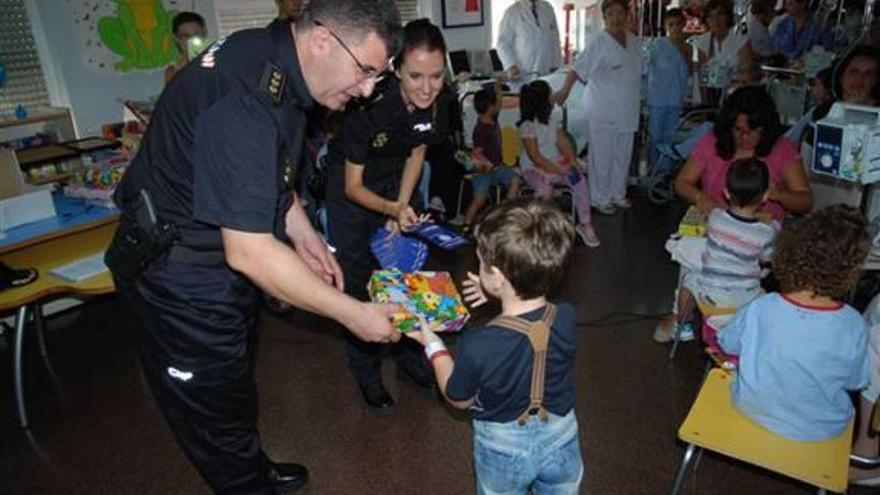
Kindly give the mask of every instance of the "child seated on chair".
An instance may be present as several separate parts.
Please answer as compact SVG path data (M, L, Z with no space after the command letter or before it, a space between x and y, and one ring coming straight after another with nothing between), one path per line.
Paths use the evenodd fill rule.
M487 302L487 295L501 300L501 315L481 328L467 330L458 338L455 361L441 341L423 322L421 331L405 334L423 344L441 392L453 407L471 409L473 420L475 474L478 494L517 494L532 493L577 494L584 470L581 456L576 417L574 376L576 343L575 311L569 303L548 301L547 294L562 278L573 241L574 229L570 218L550 201L520 198L495 206L479 224L475 232L480 275L468 274L463 292L466 302L475 307Z
M772 265L781 291L762 296L740 310L732 321L719 332L718 339L723 351L740 356L739 369L731 389L733 403L739 411L764 427L786 438L802 441L821 441L841 435L853 417L854 410L848 391L863 389L868 384L867 349L868 333L864 319L857 311L842 302L857 280L869 249L864 220L858 210L838 204L815 212L780 232Z
M706 246L702 256L702 265L700 271L690 271L683 275L682 284L678 291L677 320L679 325L684 324L691 316L695 303L721 308L735 309L748 303L760 295L762 272L761 262L769 262L779 225L776 221L765 222L758 219L768 195L769 171L764 162L756 158L747 158L734 161L727 170L725 196L729 206L727 210L714 209L709 213L706 232ZM712 320L714 329L721 328L728 318L716 315ZM715 348L714 332L709 332L706 344Z
M562 185L570 187L578 218L576 233L588 247L598 247L600 242L591 224L590 201L589 189L583 172L578 169L576 157L572 144L565 133L557 116L553 112L550 87L544 80L537 80L523 87L520 96L520 120L518 124L523 151L520 155L519 164L524 181L535 190L537 197L548 198L553 195L555 185Z
M520 178L512 167L505 166L502 159L502 150L501 131L497 117L502 105L497 96L500 85L496 85L496 89L483 88L474 95L474 107L479 116L473 131L473 155L476 163L472 179L473 199L466 209L463 230L468 232L477 214L485 205L489 197L489 191L492 186L502 186L506 188L506 198L511 199L517 197L521 183Z

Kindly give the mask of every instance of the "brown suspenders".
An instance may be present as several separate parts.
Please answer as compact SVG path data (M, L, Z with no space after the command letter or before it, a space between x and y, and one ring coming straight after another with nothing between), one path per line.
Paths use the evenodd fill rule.
M543 405L546 369L546 361L550 332L557 313L557 307L549 302L540 321L532 322L518 317L508 316L500 316L490 321L488 325L500 327L521 333L528 337L533 349L533 367L531 380L530 405L518 418L518 424L525 425L529 417L538 414L542 421L547 421L547 411Z

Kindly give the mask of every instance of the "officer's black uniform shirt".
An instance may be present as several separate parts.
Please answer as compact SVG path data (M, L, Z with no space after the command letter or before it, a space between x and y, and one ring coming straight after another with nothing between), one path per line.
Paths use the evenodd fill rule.
M433 144L444 141L448 132L448 100L440 95L430 108L423 110L418 108L410 112L402 97L399 82L395 76L389 76L383 83L380 93L364 108L351 108L347 110L341 127L328 146L327 161L332 184L338 182L333 180L333 176L344 176L344 165L346 161L365 166L363 181L367 187L374 183L398 178L413 148L423 144ZM328 196L339 198L344 197L344 188L332 186L327 192Z
M181 233L181 244L198 249L222 249L219 227L257 233L272 233L284 239L283 221L296 167L300 163L305 123L304 110L313 104L300 68L289 23L278 23L269 28L240 31L217 42L190 63L167 85L158 102L140 150L124 178L115 200L124 208L124 200L143 188L148 189L160 219L175 222ZM283 78L275 93L270 92L268 80Z

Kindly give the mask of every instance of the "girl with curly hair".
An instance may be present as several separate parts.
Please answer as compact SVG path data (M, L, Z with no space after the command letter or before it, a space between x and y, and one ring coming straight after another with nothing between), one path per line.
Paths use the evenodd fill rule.
M739 369L731 391L733 402L737 409L757 423L781 436L797 441L820 441L841 435L853 417L854 410L848 391L861 389L867 386L869 377L867 359L868 333L864 319L856 310L842 302L856 281L869 249L864 219L856 209L838 204L818 211L779 233L774 260L774 272L780 284L780 292L764 295L740 310L732 322L720 331L718 341L724 352L740 356Z

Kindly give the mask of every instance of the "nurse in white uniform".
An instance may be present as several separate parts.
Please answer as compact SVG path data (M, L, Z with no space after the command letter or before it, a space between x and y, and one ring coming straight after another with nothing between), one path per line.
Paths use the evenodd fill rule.
M627 178L632 157L634 134L638 130L642 59L637 38L626 30L627 0L603 0L601 7L605 29L592 38L582 53L575 61L562 89L556 94L556 100L559 104L566 99L575 81L579 79L587 84L585 92L583 109L569 109L573 112L585 111L588 122L589 147L588 166L590 193L593 207L604 214L613 214L617 208L627 208L631 205L626 196Z
M733 11L731 5L723 0L711 0L704 5L704 19L709 29L706 33L694 36L689 40L698 51L700 60L706 74L702 97L704 104L715 105L719 104L722 92L728 85L732 71L744 60L748 60L751 56L751 48L747 35L740 33L734 27Z
M560 36L555 14L550 3L544 0L518 0L505 11L500 25L497 46L498 53L509 73L514 77L520 73L534 73L544 75L562 66L562 57L560 45Z

